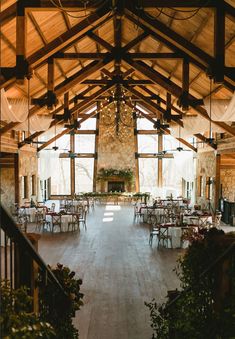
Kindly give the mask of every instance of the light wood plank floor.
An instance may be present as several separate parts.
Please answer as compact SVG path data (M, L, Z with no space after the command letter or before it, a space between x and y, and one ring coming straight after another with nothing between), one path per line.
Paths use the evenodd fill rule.
M56 234L43 234L39 243L39 252L47 264L54 265L58 262L67 265L83 279L82 291L85 295L84 304L81 310L77 312L75 323L78 327L80 332L80 339L151 339L151 331L149 319L149 311L143 302L151 301L154 296L159 302L163 300L168 290L179 287L179 282L173 270L178 256L183 253L179 250L163 249L158 250L154 239L152 248L148 245L149 230L146 225L133 221L133 206L116 206L111 205L107 206L96 206L95 211L88 214L87 231L82 228L80 232Z

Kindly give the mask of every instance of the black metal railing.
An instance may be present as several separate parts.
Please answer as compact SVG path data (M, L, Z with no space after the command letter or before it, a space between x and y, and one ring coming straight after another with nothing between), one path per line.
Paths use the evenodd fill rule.
M29 290L30 295L33 297L34 302L33 309L39 312L40 298L40 289L42 289L49 284L53 285L53 289L58 293L56 294L66 298L68 298L63 288L55 276L37 252L32 243L19 228L15 222L0 204L0 241L1 245L0 276L0 280L8 281L13 290L22 286L26 286ZM38 284L39 280L41 284Z

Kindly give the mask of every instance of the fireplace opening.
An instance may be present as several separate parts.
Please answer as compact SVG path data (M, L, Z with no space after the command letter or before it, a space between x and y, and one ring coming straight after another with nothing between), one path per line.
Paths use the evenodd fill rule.
M124 181L110 181L112 182L108 182L108 192L124 192L125 190L125 186Z

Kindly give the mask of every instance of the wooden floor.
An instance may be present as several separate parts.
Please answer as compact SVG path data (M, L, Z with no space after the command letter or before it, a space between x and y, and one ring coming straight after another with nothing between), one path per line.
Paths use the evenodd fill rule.
M178 256L183 252L179 250L163 249L158 250L154 240L152 249L148 243L149 231L146 225L133 222L133 206L96 206L95 211L89 213L86 230L82 228L80 233L43 234L39 243L39 252L47 264L54 265L59 262L70 267L83 279L82 291L85 295L84 300L84 305L81 310L77 312L75 323L78 327L80 332L80 339L151 339L151 331L149 319L149 312L143 302L150 301L155 297L159 302L163 300L167 290L177 288L179 283L175 273L171 271L175 267Z

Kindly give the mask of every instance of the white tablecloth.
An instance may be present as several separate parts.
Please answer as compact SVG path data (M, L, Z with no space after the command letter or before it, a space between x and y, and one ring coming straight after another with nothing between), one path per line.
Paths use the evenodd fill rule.
M61 221L62 227L61 225L61 230L64 232L68 231L68 223L72 221L72 215L68 215L70 214L66 215L61 215ZM50 222L51 225L52 221L52 216L47 214L46 217L46 221Z
M155 215L157 216L164 215L165 211L164 213L165 209L163 208L154 208L142 207L141 209L141 213L143 213L143 222L147 222L148 216L151 215Z
M206 226L206 223L208 223L212 224L212 216L184 216L183 219L184 222L188 224L195 224L197 226L202 226L200 227Z
M30 222L35 222L35 220L36 208L34 207L28 207L30 208L26 207L28 208L20 208L19 210L19 214L26 215L24 214L29 215Z

